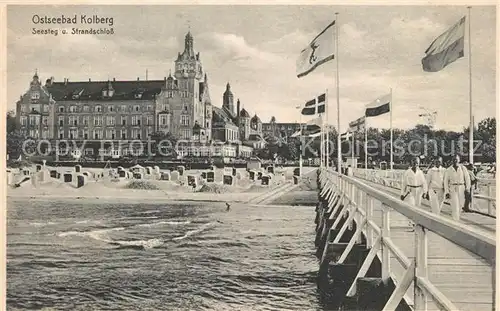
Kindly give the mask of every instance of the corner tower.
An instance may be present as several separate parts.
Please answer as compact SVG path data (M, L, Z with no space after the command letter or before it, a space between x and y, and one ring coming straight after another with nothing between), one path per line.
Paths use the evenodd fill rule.
M224 91L223 98L223 103L222 107L227 111L231 113L232 116L237 116L235 115L234 102L234 97L229 83L227 83L225 93Z

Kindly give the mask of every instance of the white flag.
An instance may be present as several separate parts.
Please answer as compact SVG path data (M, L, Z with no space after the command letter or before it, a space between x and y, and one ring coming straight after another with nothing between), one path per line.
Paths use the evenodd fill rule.
M334 29L335 21L334 21L326 27L317 37L313 39L309 45L301 51L300 55L296 63L296 69L297 77L302 77L313 71L314 69L330 60L334 59Z
M322 125L322 121L323 121L321 116L318 117L313 119L312 119L307 122L307 125L315 125L320 126Z

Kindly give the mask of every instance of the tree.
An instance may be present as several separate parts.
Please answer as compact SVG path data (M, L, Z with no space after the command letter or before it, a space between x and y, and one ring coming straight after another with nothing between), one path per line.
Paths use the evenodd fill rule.
M7 134L10 133L14 132L17 128L18 130L17 121L15 116L15 112L12 110L8 112L7 111L6 126L6 130Z
M10 159L17 159L23 152L23 144L27 138L18 130L17 122L14 111L12 110L7 112L6 119L6 133L7 131L6 144L7 153ZM30 142L30 144L27 144L26 147L28 149L32 149L30 145L34 144Z
M486 118L478 123L478 126L474 128L474 148L478 147L475 151L474 159L477 161L488 162L496 162L496 118ZM464 140L468 141L469 135L469 127L465 127L463 132ZM468 142L464 148L464 153L469 154L469 146Z

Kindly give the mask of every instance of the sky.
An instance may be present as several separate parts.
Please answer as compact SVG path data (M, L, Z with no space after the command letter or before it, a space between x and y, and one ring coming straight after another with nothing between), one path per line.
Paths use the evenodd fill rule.
M424 111L437 112L435 128L449 130L462 130L469 123L469 100L468 33L465 39L466 55L439 72L427 73L422 70L421 60L432 41L468 13L464 6L187 6L115 6L9 6L7 12L7 84L8 109L14 109L19 96L25 93L36 69L42 81L52 76L58 81L79 81L116 79L127 80L145 79L147 70L149 79L163 79L172 70L178 53L183 51L185 34L190 30L194 38L194 46L208 75L210 93L213 105L221 107L225 85L229 82L234 95L251 115L256 114L266 123L275 115L278 122L307 121L296 107L328 90L328 119L330 124L337 125L336 61L327 62L305 77L296 78L295 64L301 50L334 19L334 13L338 12L339 42L338 46L339 78L340 130L345 131L349 122L363 115L365 105L392 90L393 98L392 112L393 128L409 128L424 121L417 116ZM471 10L472 98L475 121L496 115L496 8L492 6L474 6ZM80 15L114 17L114 35L33 35L31 29L62 29L69 26L33 25L32 18L34 14L53 17ZM388 128L391 121L388 114L369 119L368 126Z

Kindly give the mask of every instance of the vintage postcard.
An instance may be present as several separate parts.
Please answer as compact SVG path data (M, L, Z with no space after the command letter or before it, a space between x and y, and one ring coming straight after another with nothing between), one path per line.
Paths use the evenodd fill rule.
M170 311L349 310L496 310L496 223L497 7L494 3L477 5L355 5L345 4L251 5L173 5L161 4L107 5L103 4L31 5L9 4L5 7L5 109L6 257L6 310L166 310Z

